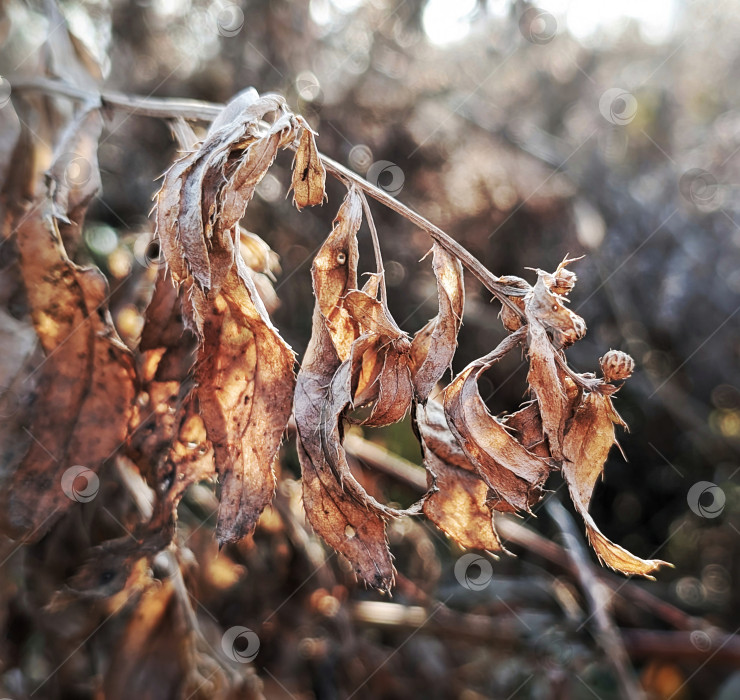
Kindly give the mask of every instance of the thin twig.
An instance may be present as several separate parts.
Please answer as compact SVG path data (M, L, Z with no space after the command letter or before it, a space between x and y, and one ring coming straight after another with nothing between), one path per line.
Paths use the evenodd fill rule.
M381 248L376 226L364 192L360 191L360 197L365 215L371 234L372 241L376 263L377 274L381 276L380 283L381 301L387 308L387 294L384 265L383 264Z
M616 626L606 610L611 593L595 575L591 569L587 553L571 516L555 497L550 497L546 502L546 509L560 530L566 543L566 551L572 560L584 595L588 601L594 623L594 636L616 673L623 697L633 700L640 700L645 697L638 685L622 639Z
M212 121L223 109L224 105L194 100L133 96L115 92L103 91L96 93L59 81L41 78L32 80L10 80L14 92L41 91L75 100L88 101L98 99L103 107L110 107L141 116L169 119L180 117L193 120ZM445 232L383 190L375 186L324 154L318 153L326 170L339 179L353 182L364 192L422 229L443 248L456 257L501 303L507 305L518 317L523 318L523 311L508 297L524 295L525 291L502 283L497 276L492 273L470 252Z

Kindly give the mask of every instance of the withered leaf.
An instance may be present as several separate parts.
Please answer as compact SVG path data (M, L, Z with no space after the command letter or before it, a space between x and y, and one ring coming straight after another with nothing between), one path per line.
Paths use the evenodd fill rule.
M642 560L611 541L602 534L588 512L593 489L597 480L602 473L610 449L616 443L614 425L618 424L627 427L614 409L609 393L592 392L587 394L575 413L563 444L564 461L561 468L574 504L585 523L588 539L600 560L609 567L628 575L636 574L648 577L661 566L669 564L660 560ZM607 389L614 389L607 384Z
M293 197L294 203L299 210L305 206L314 206L322 203L325 197L325 189L326 171L322 163L316 146L314 133L306 123L304 123L294 162L292 179Z
M420 512L420 502L403 511L385 506L369 495L350 470L343 445L342 423L345 411L352 402L353 386L353 378L358 373L352 368L359 363L348 360L341 364L334 374L324 401L321 405L321 420L319 428L319 436L325 459L344 491L368 509L385 516L395 517ZM355 347L367 339L363 336L356 342ZM382 396L378 400L378 404L384 400Z
M173 534L177 506L188 485L215 475L213 448L207 437L190 374L195 358L196 336L185 327L182 304L189 294L186 284L176 288L160 268L153 296L147 309L139 349L142 354L141 371L142 384L128 440L128 452L155 491L156 497L154 513L146 529L152 531L161 528Z
M298 128L298 123L286 107L283 98L273 95L258 96L255 91L249 90L237 96L213 123L203 143L177 160L165 174L162 186L156 196L157 233L160 239L164 256L176 282L182 282L191 274L202 289L217 289L227 274L234 256L237 223L243 216L256 187L271 165L279 148L290 146ZM278 114L266 130L261 122L270 113Z
M352 565L357 576L368 584L381 590L389 591L395 575L386 535L386 518L378 511L367 507L344 491L327 460L321 437L322 405L327 399L328 386L334 374L341 364L317 301L314 312L312 334L297 380L294 411L297 430L297 448L302 470L303 498L306 515L315 532L333 548L345 556Z
M416 333L411 344L412 373L414 387L417 397L424 402L436 384L450 366L457 346L457 336L462 320L464 301L463 269L459 260L435 243L433 247L433 268L437 283L439 310L438 314Z
M42 203L33 204L18 224L17 236L23 280L27 291L34 325L46 357L39 369L39 394L34 407L34 419L29 431L33 438L28 451L13 476L5 517L11 530L37 540L76 500L65 493L61 481L66 470L74 466L82 466L94 472L123 445L135 393L134 367L131 353L119 339L107 310L108 286L100 271L75 266L67 257L52 212Z
M350 315L358 324L363 334L356 342L352 349L354 366L361 360L360 376L355 395L356 405L372 403L372 409L370 414L362 423L369 426L384 426L400 421L409 410L413 397L413 388L411 374L411 345L406 334L400 329L391 315L384 301L379 301L365 292L356 290L345 295L345 306Z
M672 567L671 563L660 560L643 560L611 541L603 535L593 520L586 507L580 499L578 492L574 490L570 490L571 497L575 506L585 523L588 540L601 562L607 566L626 575L639 575L654 581L652 574L662 566Z
M209 299L195 289L194 304L202 321L202 343L199 349L195 372L200 410L209 439L212 443L221 484L221 495L217 531L220 544L237 541L253 531L259 516L274 494L275 480L272 465L290 414L295 380L293 372L294 354L271 323L245 265L238 256L236 266L231 269L218 295Z
M423 505L423 511L426 517L462 547L497 552L504 549L494 528L492 512L486 503L488 487L475 473L447 425L442 406L433 400L424 405L417 403L414 415L415 425L420 441L428 477L429 493Z
M563 473L570 487L577 490L581 502L588 508L593 490L597 480L602 473L609 451L616 442L614 424L626 425L615 411L609 396L596 392L588 393L576 411L563 444L564 460L562 466Z
M561 382L556 355L560 351L554 347L548 335L548 330L552 333L555 343L560 347L571 344L585 335L585 324L582 319L564 306L562 298L550 292L546 284L546 273L538 272L538 281L526 298L525 311L528 323L528 348L530 367L527 380L538 402L544 429L553 459L562 460L562 442L569 406L566 390Z
M535 400L512 414L506 416L501 420L509 429L514 431L514 435L518 441L532 453L543 458L550 458L550 453L546 444L538 405Z
M530 511L531 506L540 499L542 486L550 471L548 463L530 452L509 433L504 424L489 413L478 391L477 380L481 374L522 340L524 328L507 337L493 352L483 358L468 365L444 391L444 406L449 426L467 457L490 489L496 494L496 498L518 510Z
M327 329L340 361L349 359L352 344L358 336L357 323L345 306L345 294L357 288L357 267L359 254L356 236L362 221L362 204L358 190L351 185L334 220L334 227L315 257L312 266L313 288L319 310L325 320Z

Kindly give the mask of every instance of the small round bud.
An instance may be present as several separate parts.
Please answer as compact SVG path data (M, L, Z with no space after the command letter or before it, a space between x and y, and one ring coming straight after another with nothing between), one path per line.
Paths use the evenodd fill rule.
M616 350L609 350L600 360L600 364L603 375L606 381L613 381L624 380L630 377L634 370L635 363L632 357L624 352Z

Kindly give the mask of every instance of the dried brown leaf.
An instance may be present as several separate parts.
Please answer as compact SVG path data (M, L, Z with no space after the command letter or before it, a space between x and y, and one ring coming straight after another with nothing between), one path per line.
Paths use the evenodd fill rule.
M460 261L435 243L433 247L433 268L437 283L439 310L437 316L416 333L411 345L412 373L415 392L420 400L425 401L436 384L450 366L457 346L457 336L462 320L464 301L463 269Z
M561 352L554 346L547 332L552 332L555 344L558 348L571 344L585 335L585 324L582 319L564 306L562 298L550 292L547 283L548 274L538 270L539 279L526 299L525 308L528 325L528 348L530 367L527 380L538 402L544 429L552 456L557 460L562 460L562 444L565 424L569 416L569 403L566 390L562 383L556 355Z
M502 423L489 413L478 391L477 380L482 373L520 342L523 337L522 329L506 338L493 352L467 366L444 391L444 405L448 423L464 452L479 474L498 499L516 509L530 512L531 506L541 498L541 490L550 470L548 463L530 452L513 437Z
M661 566L669 564L660 560L642 560L611 541L602 534L588 512L593 489L597 480L602 473L606 459L611 448L616 442L614 424L626 426L615 410L609 395L596 392L587 394L575 413L563 444L564 459L562 468L574 505L585 522L588 539L600 560L609 567L628 575L640 575L648 577Z
M428 477L429 493L423 505L423 511L426 517L462 547L496 552L504 550L493 524L493 515L486 503L488 487L475 473L447 425L442 405L430 400L426 405L417 404L414 416L416 429L419 436Z
M233 266L219 294L209 299L196 289L194 295L194 304L202 321L202 343L199 349L195 372L200 409L209 439L213 445L221 486L221 496L217 532L220 543L237 541L253 531L259 516L274 494L275 480L272 465L290 414L295 378L293 373L294 355L270 321L243 262L239 271Z
M55 221L50 211L40 203L32 206L18 224L17 237L22 274L36 331L46 356L40 368L39 394L34 407L34 419L29 431L33 438L28 451L13 476L5 517L11 530L37 540L76 501L63 490L62 477L69 467L82 466L94 472L123 445L135 393L134 367L131 353L118 337L107 310L108 286L100 271L75 266L66 256Z
M537 402L531 402L519 410L506 416L502 420L506 427L513 431L514 435L520 443L532 453L546 459L550 457L550 453L545 442L541 416Z
M350 315L358 324L363 334L352 348L353 366L357 369L360 358L362 364L353 400L357 406L372 402L372 409L370 414L362 423L369 426L385 426L401 420L410 408L413 397L413 388L411 376L411 345L406 334L400 329L391 315L384 301L379 301L363 291L348 292L344 300L345 306ZM358 374L355 368L353 378Z
M329 466L346 493L352 497L365 507L384 516L394 517L419 512L421 504L417 504L403 511L385 506L369 495L350 470L342 442L343 438L342 425L345 413L352 402L353 386L353 378L357 373L353 368L353 360L348 360L341 364L334 374L324 401L321 405L321 420L319 428L319 438L326 462ZM356 345L366 339L361 336ZM381 405L382 397L380 398L377 405Z
M362 221L362 205L359 193L355 187L350 187L336 216L333 229L315 257L312 266L313 288L320 312L325 320L326 326L339 358L343 361L349 358L352 344L359 335L356 321L346 308L345 295L357 287L357 267L359 255L356 236Z
M314 206L322 203L325 197L325 189L326 171L322 163L316 146L314 132L304 123L294 162L292 179L293 197L294 203L299 210L305 206Z
M307 517L314 530L333 548L348 559L358 577L373 587L389 591L395 575L386 535L386 518L379 511L367 507L344 491L327 459L327 450L333 447L322 445L321 428L324 418L322 407L327 400L328 386L341 363L317 301L313 321L312 336L298 375L294 410L297 430L297 448L302 470L303 498ZM339 451L341 446L332 446Z
M237 222L242 218L256 187L271 165L279 148L291 145L299 124L286 108L283 98L272 95L258 96L254 90L247 90L230 102L212 125L202 144L176 161L165 174L162 186L156 197L157 233L161 241L162 251L175 280L182 283L191 273L200 288L217 290L227 275L234 257ZM266 129L260 122L270 113L278 114Z

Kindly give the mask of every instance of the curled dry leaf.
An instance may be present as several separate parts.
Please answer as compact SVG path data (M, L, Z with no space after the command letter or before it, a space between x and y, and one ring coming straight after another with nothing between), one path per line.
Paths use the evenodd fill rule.
M185 328L182 310L182 299L185 292L184 287L179 290L165 277L164 269L160 269L152 298L146 310L139 349L141 355L140 368L141 385L131 422L127 451L149 483L157 492L160 479L157 473L161 462L165 458L177 429L178 408L189 388L182 387L195 360L196 336Z
M581 318L564 306L562 297L554 294L548 289L548 276L551 287L555 280L554 276L538 271L538 281L526 298L525 309L528 326L528 349L530 366L527 380L538 402L544 430L548 440L551 453L556 460L562 460L562 443L566 420L568 419L569 404L566 390L562 383L557 361L560 350L555 347L548 334L552 333L554 341L558 348L571 344L585 335L585 324Z
M511 430L518 441L529 451L538 456L546 459L550 457L550 453L545 442L541 416L537 402L533 401L514 413L505 416L502 420L506 427Z
M606 384L604 391L588 393L576 411L564 440L563 447L564 458L562 469L575 507L584 520L588 538L600 560L609 567L628 575L636 574L648 577L661 566L669 564L660 560L642 560L609 540L602 534L588 512L592 494L596 481L602 473L610 449L616 442L614 425L618 424L626 428L626 425L614 408L610 396L615 388Z
M314 312L312 334L297 380L294 409L297 431L297 448L302 470L303 498L306 515L315 532L333 548L349 560L359 578L378 589L388 591L392 584L394 572L386 534L386 518L376 510L367 507L344 491L327 460L321 437L322 405L327 399L327 387L341 364L317 301Z
M107 310L108 286L100 271L76 266L67 257L54 219L49 209L41 202L31 206L19 222L17 236L22 276L28 296L34 325L46 357L39 368L39 393L34 408L34 420L29 430L34 440L13 477L4 517L12 532L37 540L75 501L63 492L61 480L66 470L78 464L95 472L124 442L135 393L134 367L131 353L119 339Z
M386 512L381 508L370 507L363 497L364 489L353 481L354 496L345 491L337 476L346 465L341 439L340 428L341 414L347 401L339 396L339 379L334 391L342 408L332 413L324 408L328 403L331 384L343 361L351 376L351 354L360 330L345 305L345 294L356 287L358 258L356 236L362 217L361 199L352 187L342 204L333 229L314 259L312 275L316 299L311 337L297 380L294 409L297 432L297 448L302 470L303 498L307 517L315 532L350 561L358 577L377 589L390 590L394 574L386 533ZM361 355L355 345L356 357ZM330 444L323 443L326 435Z
M383 505L367 493L363 486L359 483L350 470L343 445L342 425L346 410L352 404L353 386L353 378L357 373L353 368L352 359L341 364L334 374L325 399L321 406L321 420L319 430L319 435L326 462L347 494L367 508L385 516L395 517L420 512L420 504L416 504L410 508L402 511Z
M298 210L305 206L314 206L322 203L325 197L325 189L326 171L321 161L315 142L314 133L303 119L298 117L303 126L294 162L292 180L293 200Z
M428 401L426 405L416 404L414 415L414 423L422 448L424 463L427 473L429 493L423 504L423 511L427 518L462 547L497 552L504 550L493 524L493 515L486 503L488 487L474 471L447 425L442 405L435 401Z
M489 413L478 390L477 381L482 373L523 340L525 329L520 329L500 343L498 347L488 355L468 365L444 391L444 406L449 426L464 452L482 479L495 495L491 504L493 508L515 509L529 512L532 505L541 498L543 485L550 471L550 466L545 460L531 453L511 435L503 423Z
M191 273L199 287L216 291L227 275L233 261L238 232L236 225L243 216L257 186L271 165L280 147L285 148L294 140L298 127L296 119L287 109L283 98L273 95L258 96L251 88L237 96L213 123L204 141L193 151L182 156L165 173L162 186L156 197L156 221L163 254L176 282L183 282ZM268 126L262 120L272 113L277 115Z
M412 341L411 350L413 384L417 397L424 402L436 384L450 367L457 345L457 336L462 320L464 301L463 269L459 260L435 243L433 247L433 270L436 278L439 308L438 314L416 333Z
M166 278L164 269L160 269L152 298L146 312L139 350L142 355L141 370L141 389L132 421L128 446L129 453L156 493L154 513L145 530L150 533L161 529L173 535L178 502L189 485L215 475L213 448L207 437L190 374L195 361L196 337L185 325L181 304L188 293L187 284L177 288Z
M355 405L372 404L370 415L361 422L369 426L384 426L400 421L409 410L413 397L413 388L411 376L411 345L406 334L397 326L384 301L379 301L363 291L355 290L345 295L345 306L350 315L358 324L362 334L353 345L351 363L353 377L360 373L353 393Z
M220 543L237 541L253 531L259 516L274 494L275 480L272 465L290 414L295 380L293 372L294 354L271 323L245 265L239 256L217 296L209 298L195 288L193 299L198 318L202 319L202 339L195 371L200 412L213 447L221 486L221 500L218 519L217 536Z
M343 361L349 358L352 344L359 335L357 323L346 307L345 294L357 288L357 269L359 254L356 236L362 222L362 204L358 190L354 187L350 187L335 218L333 229L315 257L312 266L313 287L319 312L325 320L325 325L339 358Z

